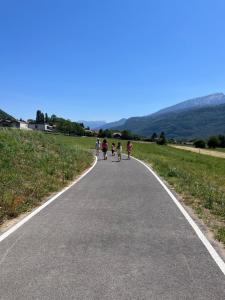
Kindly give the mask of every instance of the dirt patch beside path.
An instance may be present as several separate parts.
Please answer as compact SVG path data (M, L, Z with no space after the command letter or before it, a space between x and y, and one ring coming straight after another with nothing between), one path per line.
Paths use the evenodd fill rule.
M175 148L184 150L193 152L206 155L222 158L225 158L225 153L217 151L205 149L201 149L187 146L174 145L170 145L170 146Z

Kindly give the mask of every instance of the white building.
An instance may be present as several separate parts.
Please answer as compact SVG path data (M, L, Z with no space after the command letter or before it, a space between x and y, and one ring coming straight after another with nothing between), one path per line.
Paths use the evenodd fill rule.
M122 134L120 132L116 132L112 134L112 137L115 138L121 138Z
M15 128L19 129L23 129L27 130L29 129L28 127L28 123L24 121L12 120L7 119L4 119L0 120L0 126L3 127Z
M33 130L36 130L49 132L53 131L53 126L52 126L48 124L37 124L29 123L28 125L28 129L29 128Z
M24 121L18 121L17 126L17 128L22 129L28 130L29 128L28 127L28 123Z

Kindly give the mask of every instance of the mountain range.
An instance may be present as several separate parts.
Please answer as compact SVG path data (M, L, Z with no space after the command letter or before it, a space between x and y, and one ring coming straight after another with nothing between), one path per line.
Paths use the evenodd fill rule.
M104 121L91 121L79 120L78 123L83 123L85 127L89 127L91 129L96 129L102 127L108 123Z
M168 138L182 139L206 138L212 135L225 134L225 95L222 93L217 93L206 96L192 99L181 102L177 104L158 111L158 112L142 117L132 117L127 119L123 118L115 122L107 123L104 121L78 121L93 129L98 129L129 130L136 134L145 137L150 137L154 132L159 134L163 130ZM14 118L0 109L0 119L14 119Z
M210 136L210 135L225 134L225 95L221 93L218 93L187 100L159 111L150 115L139 117L134 117L126 119L122 119L123 123L119 125L117 122L111 123L104 125L105 128L109 128L115 130L129 130L142 136L151 136L153 132L159 133L163 130L169 138L181 139L206 138Z

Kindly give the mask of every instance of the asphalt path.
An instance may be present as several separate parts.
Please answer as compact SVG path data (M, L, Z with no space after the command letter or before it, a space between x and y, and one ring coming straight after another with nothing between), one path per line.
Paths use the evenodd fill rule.
M107 161L99 160L94 169L75 185L69 189L25 224L0 243L0 299L117 299L206 299L220 300L225 299L225 277L189 224L167 193L152 174L142 165L133 159L128 160L124 157L121 162L112 162L110 155Z

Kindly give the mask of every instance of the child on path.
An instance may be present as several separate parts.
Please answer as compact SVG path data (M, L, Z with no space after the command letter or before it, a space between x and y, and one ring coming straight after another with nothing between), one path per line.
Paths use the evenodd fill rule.
M104 160L107 160L107 154L108 148L108 144L106 139L104 139L102 145L102 149Z
M112 150L112 156L115 156L115 152L116 148L115 143L112 143L111 152Z
M127 147L128 159L130 159L131 153L133 149L133 146L131 142L129 140L127 143Z
M95 145L96 152L96 156L99 156L99 154L101 147L101 142L99 138L98 137Z
M121 161L122 155L122 146L120 142L118 142L117 149L118 162L119 161Z

